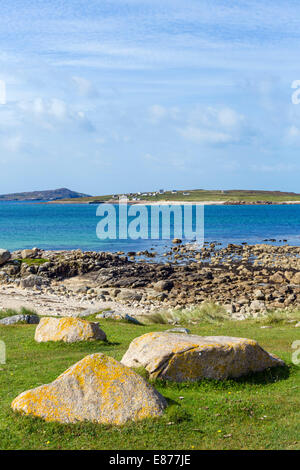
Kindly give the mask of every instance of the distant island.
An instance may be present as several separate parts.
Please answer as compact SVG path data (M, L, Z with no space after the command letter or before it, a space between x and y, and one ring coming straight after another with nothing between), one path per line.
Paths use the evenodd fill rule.
M15 193L0 195L0 201L52 201L66 199L70 200L77 198L85 198L90 196L86 194L73 191L66 188L59 188L61 189L39 191L25 192L19 193Z
M194 203L239 205L248 204L287 204L300 203L300 194L293 192L272 191L258 190L207 190L203 189L179 190L166 191L161 189L157 191L126 193L94 196L70 190L66 188L59 188L61 189L28 192L0 195L0 201L30 201L65 204L69 203L94 204L109 203L118 204L120 198L127 198L129 204L159 204Z
M284 204L300 203L300 194L293 192L272 191L260 190L207 190L203 189L183 190L176 190L166 191L162 189L157 191L114 194L98 196L86 196L76 199L76 203L89 204L97 204L107 202L117 204L120 197L127 197L129 204L151 204L159 203L163 204L170 203L174 204L179 203L197 203L233 205L254 204ZM70 198L64 198L58 203L70 203L75 202Z

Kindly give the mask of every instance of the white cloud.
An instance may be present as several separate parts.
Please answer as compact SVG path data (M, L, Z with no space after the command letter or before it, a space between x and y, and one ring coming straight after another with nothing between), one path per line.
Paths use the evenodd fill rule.
M36 114L40 116L51 116L55 118L60 120L66 118L68 113L67 111L67 107L65 102L59 99L55 98L49 99L51 100L46 100L40 97L37 97L30 101L20 101L17 106L25 113L31 113Z
M188 126L178 130L181 135L186 139L194 142L201 143L215 144L222 143L228 143L234 140L230 134L210 129L204 129Z
M6 137L3 141L3 147L10 152L12 152L14 153L19 151L22 145L22 137L18 135L14 136Z
M52 99L49 106L49 114L54 116L56 118L62 120L67 116L67 109L66 105L62 100L56 99Z
M299 165L296 165L292 163L275 163L273 164L256 164L250 165L251 170L257 172L272 173L291 172L299 170Z
M243 134L245 133L245 117L229 107L217 109L212 107L202 108L197 107L190 112L185 124L185 125L177 129L180 135L187 140L199 143L208 144L224 144L238 142Z
M218 111L218 118L220 125L225 127L232 128L237 126L241 124L241 123L244 119L243 116L239 115L236 111L230 108L224 108Z
M78 92L81 96L90 98L98 95L97 91L90 80L87 79L79 76L73 76L72 79L75 85Z
M298 138L300 135L300 129L294 125L293 125L288 129L287 133L288 137L293 138L291 139L295 138Z
M158 122L162 119L167 115L167 109L160 105L153 105L149 108L150 120L154 122Z
M146 154L145 154L143 158L148 161L154 162L158 162L161 160L157 157L152 155L153 154L148 153Z
M165 107L161 105L157 104L150 106L149 110L150 120L151 122L155 124L160 122L164 119L167 118L172 120L176 120L179 114L179 110L178 107Z

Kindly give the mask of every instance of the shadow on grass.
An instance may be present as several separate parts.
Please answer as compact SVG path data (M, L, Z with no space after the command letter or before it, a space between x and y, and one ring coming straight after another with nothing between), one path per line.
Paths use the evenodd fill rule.
M189 388L194 389L200 388L209 389L224 390L237 387L239 385L267 385L288 379L292 373L299 369L299 367L292 365L284 365L286 366L281 366L270 368L260 372L251 373L238 378L229 378L225 380L204 379L191 382L175 382L158 379L150 381L152 385L164 388L173 388L178 389Z
M106 340L82 341L78 341L71 343L66 342L62 341L50 341L38 343L32 340L31 345L32 346L41 351L44 350L51 350L55 351L58 350L62 351L65 350L71 350L69 351L76 350L78 353L82 350L90 349L92 354L94 348L98 348L99 346L104 347L117 346L121 345L121 342Z
M234 379L236 383L246 384L265 385L283 380L287 380L290 376L291 372L294 367L293 365L285 365L283 366L273 367L260 372L253 373Z

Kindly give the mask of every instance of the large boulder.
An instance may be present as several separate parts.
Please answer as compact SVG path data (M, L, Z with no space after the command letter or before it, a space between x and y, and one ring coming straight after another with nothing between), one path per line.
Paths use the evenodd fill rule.
M0 324L5 325L11 325L21 323L34 324L38 324L40 320L39 316L37 315L23 314L16 314L18 315L13 315L2 319L0 320Z
M282 360L262 349L256 341L250 339L220 336L205 337L194 335L186 335L163 332L151 332L133 340L121 361L124 365L135 368L142 366L149 372L151 378L157 378L179 382L188 381L194 381L205 378L223 380L230 377L238 377L253 372L261 371L267 368L285 364Z
M0 249L0 266L4 265L7 261L9 261L11 257L11 253L7 250L3 249Z
M82 421L89 421L99 423L121 425L129 421L137 421L147 418L160 416L167 405L166 400L149 384L140 376L114 359L103 354L98 353L87 356L71 367L50 384L40 386L34 389L24 392L13 401L11 406L14 411L42 418L48 421L58 421L64 423L74 423Z
M35 331L35 339L37 342L60 341L71 343L79 341L100 340L106 341L106 335L102 329L100 328L98 323L86 321L86 320L70 317L59 318L49 317L43 317Z

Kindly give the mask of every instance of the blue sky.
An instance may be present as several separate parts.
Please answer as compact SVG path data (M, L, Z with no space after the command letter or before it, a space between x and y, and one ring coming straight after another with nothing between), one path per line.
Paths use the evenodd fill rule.
M299 192L300 106L292 103L292 82L300 79L300 5L298 1L282 0L239 1L211 0L68 0L2 0L0 20L0 80L6 83L6 104L0 104L0 154L1 174L0 193L63 187L94 194L179 188L232 189L236 188L275 189Z

